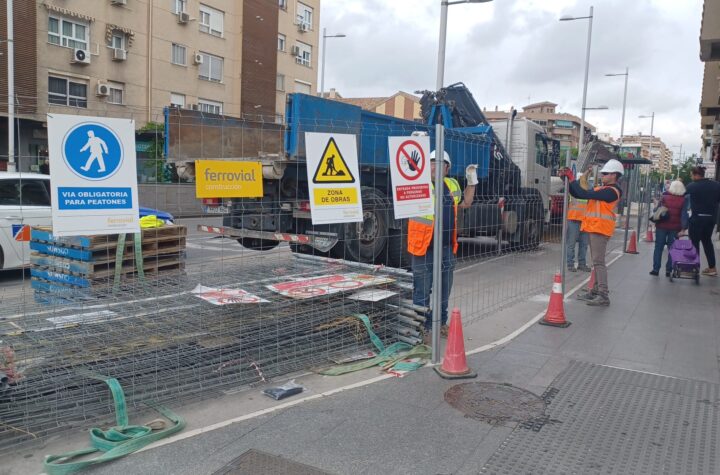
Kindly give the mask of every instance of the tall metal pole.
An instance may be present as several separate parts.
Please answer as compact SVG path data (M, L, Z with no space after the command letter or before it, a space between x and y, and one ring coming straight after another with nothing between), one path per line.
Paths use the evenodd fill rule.
M569 200L569 184L567 180L564 181L563 198L563 212L562 227L561 250L561 265L560 269L562 280L562 286L563 296L565 293L565 285L567 253L567 231L568 225L567 220L567 216ZM571 157L569 148L566 153L566 162L568 166L570 165Z
M644 200L638 197L638 219L637 224L638 240L640 231L644 204ZM650 160L652 161L653 142L654 128L654 119L655 113L653 112L651 116L651 120L650 143L649 150ZM650 175L650 170L648 170L645 181L644 189L647 189L648 180ZM638 182L638 188L642 185ZM649 166L652 168L652 165Z
M437 65L436 90L439 91L442 89L444 81L445 54L446 46L447 19L448 15L448 2L444 0L441 3L441 9L439 43ZM437 146L436 148L436 155L437 153Z
M320 88L320 97L323 97L324 91L325 64L326 46L327 35L326 34L326 28L323 28L322 33L323 37L322 54L321 77Z
M622 147L623 141L624 131L625 115L626 109L627 91L628 87L629 69L630 68L626 67L625 79L624 90L623 102L622 111L621 121L620 140L620 144Z
M433 279L431 296L432 318L432 364L440 363L440 336L442 301L442 265L443 259L442 237L444 182L443 175L444 159L444 127L440 124L436 124L435 159L436 163L434 181L434 218L433 241L433 262L432 275Z
M631 211L632 205L632 198L631 193L634 188L635 184L636 172L633 165L633 168L628 168L627 186L626 191L627 189L625 200L627 209L625 218L626 218L624 231L624 235L623 252L627 252L627 246L629 230L630 218Z
M13 0L7 0L6 6L7 6L6 14L7 20L7 69L8 99L8 159L7 172L16 172L15 151L15 103L14 58L14 37Z
M591 43L592 32L593 12L593 6L590 6L589 17L587 44L586 52L585 71L583 89L582 105L580 130L578 152L578 159L580 159L584 143L585 114L587 93L589 70ZM584 163L581 160L580 163Z

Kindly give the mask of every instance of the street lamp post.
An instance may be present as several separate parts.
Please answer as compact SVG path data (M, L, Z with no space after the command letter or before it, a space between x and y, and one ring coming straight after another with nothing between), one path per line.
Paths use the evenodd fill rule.
M650 142L649 151L650 159L652 162L652 157L654 137L653 138L654 130L654 120L655 114L653 111L651 115L642 115L638 117L642 119L651 118ZM639 237L642 215L644 200L638 199L638 240ZM652 164L646 175L644 189L647 194L647 189L649 182L650 172L652 168ZM638 185L640 184L638 181Z
M325 65L326 42L327 38L343 38L347 36L344 34L327 35L326 32L327 28L323 28L323 38L321 68L321 73L320 92L319 94L322 98L324 91Z
M604 75L607 77L623 76L625 77L624 84L624 90L622 111L621 120L620 139L619 137L620 147L623 143L624 129L625 118L626 106L627 94L629 74L629 68L626 67L625 73L612 73Z
M8 155L7 172L16 172L15 151L15 101L14 68L14 31L13 0L7 0L6 5L7 27L7 75L8 113Z
M578 159L582 158L581 157L584 139L585 116L587 92L589 69L592 33L593 13L594 11L593 6L590 6L589 15L581 17L564 16L560 18L560 21L571 21L585 19L589 20L586 52L585 71L583 87L582 105L580 135L579 133ZM585 165L581 161L580 166Z

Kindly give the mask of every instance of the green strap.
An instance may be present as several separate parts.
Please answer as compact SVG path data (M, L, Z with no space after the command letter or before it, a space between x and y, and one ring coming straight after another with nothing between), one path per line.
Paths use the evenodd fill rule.
M122 265L124 256L125 244L126 240L126 236L124 233L118 235L118 239L117 243L115 263L115 269L113 286L113 290L117 291L120 286L122 271Z
M118 381L114 378L108 378L88 372L81 372L89 377L103 380L109 387L115 403L116 418L118 425L105 431L95 427L91 431L91 447L58 455L49 455L44 462L44 470L47 475L64 475L74 473L94 465L104 463L125 456L161 439L181 431L186 425L185 420L168 409L154 403L144 402L150 407L156 410L174 424L168 428L154 432L150 427L128 425L127 409L124 394ZM99 456L90 460L72 461L76 458L98 452L104 452Z
M372 329L372 325L367 315L361 314L353 314L352 316L362 321L367 329L371 342L373 343L377 350L381 352L385 350L385 347L383 343L380 338L376 335Z
M144 280L144 266L142 250L142 233L134 233L134 241L135 257L136 265L138 276L141 281Z

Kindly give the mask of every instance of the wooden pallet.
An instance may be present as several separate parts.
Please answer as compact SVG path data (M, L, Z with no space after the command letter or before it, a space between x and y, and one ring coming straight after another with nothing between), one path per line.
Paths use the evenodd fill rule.
M35 253L32 253L30 259L33 269L45 272L57 273L94 280L115 275L116 263L114 259L104 262L90 262L67 259ZM179 252L143 258L143 270L147 273L159 268L163 269L176 264L184 263L184 258ZM137 271L135 260L134 256L123 259L121 271L122 275L132 274Z
M107 235L57 237L52 234L52 229L48 227L33 227L31 231L31 241L40 242L52 246L63 247L84 250L99 250L113 248L117 247L119 235L115 234ZM167 241L173 238L185 238L187 234L187 228L183 225L170 225L159 228L144 228L141 232L141 239L143 243L161 240ZM126 243L132 243L134 239L134 234L126 234Z

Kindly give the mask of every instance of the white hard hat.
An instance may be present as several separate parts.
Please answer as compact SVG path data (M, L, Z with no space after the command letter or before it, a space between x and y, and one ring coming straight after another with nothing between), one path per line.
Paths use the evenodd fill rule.
M450 166L452 163L449 155L445 150L443 153L443 160ZM430 155L430 160L432 161L436 159L436 152L437 151L433 150Z
M606 163L600 171L600 173L618 173L622 176L624 173L624 167L621 162L615 159L611 159Z

